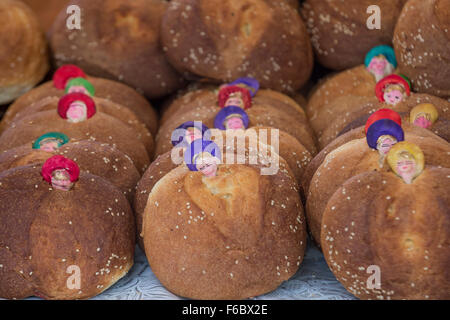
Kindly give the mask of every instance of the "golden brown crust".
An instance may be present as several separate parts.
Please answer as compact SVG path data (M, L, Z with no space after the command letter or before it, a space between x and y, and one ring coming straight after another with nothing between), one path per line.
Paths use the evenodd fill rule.
M135 187L140 178L140 175L133 163L131 159L127 158L121 151L107 144L98 142L83 140L85 141L70 142L62 146L54 153L47 152L32 148L31 144L20 146L0 153L0 172L10 169L22 166L43 164L47 159L57 154L62 155L77 162L80 170L106 179L119 189L127 198L131 202L134 197Z
M370 97L375 95L375 87L376 83L375 79L366 69L365 65L358 65L356 67L328 76L321 80L319 82L311 92L308 98L308 103L305 109L310 120L314 119L317 113L318 112L339 97L349 95Z
M167 2L159 0L137 0L133 1L119 0L106 0L101 2L86 0L75 0L70 3L81 7L83 17L81 30L67 30L66 25L67 14L64 10L59 14L51 31L50 42L54 55L54 60L57 66L69 63L76 64L92 75L121 81L142 92L148 97L155 98L168 95L184 85L184 80L167 62L159 42L160 26L161 19L167 7Z
M364 58L370 49L378 45L387 45L391 44L395 25L402 8L406 0L354 0L346 1L332 0L328 1L306 0L302 9L302 14L307 26L316 55L320 63L326 67L336 70L344 70L358 65L364 62ZM381 29L370 30L367 26L367 19L371 16L367 12L368 7L372 5L377 5L380 7L382 19L381 24Z
M303 189L307 194L311 180L317 169L322 163L327 155L334 150L339 147L352 140L358 139L365 138L365 129L364 125L357 128L355 128L339 136L331 142L316 155L312 160L307 167L303 177L302 182ZM410 124L406 122L402 122L402 127L406 134L410 133L418 136L434 138L442 142L446 142L431 131Z
M67 0L46 0L44 7L42 0L20 0L27 4L35 13L44 31L48 31L52 25L57 15L61 10L69 5Z
M114 117L134 130L136 134L136 139L141 142L145 146L148 153L151 156L154 150L154 141L151 134L143 122L141 122L133 112L127 108L108 100L96 97L92 97L95 103L97 111ZM30 105L17 113L11 122L15 123L19 122L22 118L27 117L28 115L43 111L53 110L56 111L57 109L59 98L54 96L48 96Z
M72 190L67 192L54 190L42 178L39 167L31 166L10 169L0 174L0 249L0 298L18 299L36 295L49 299L86 299L101 293L126 274L133 264L134 252L134 220L132 211L126 199L119 190L102 178L82 172ZM68 289L67 282L73 271L67 274L67 268L73 265L80 267L81 286L78 290Z
M185 167L178 167L170 172L155 185L148 199L144 217L144 238L146 253L153 271L163 285L171 291L181 296L199 299L242 299L272 291L296 272L303 258L306 242L306 234L301 203L296 189L287 181L291 179L282 172L272 176L261 176L258 166L242 165L220 165L218 177L206 180L201 173L188 172Z
M442 97L450 97L450 87L448 80L450 77L450 68L448 62L450 58L450 2L447 0L411 0L405 5L396 25L393 41L399 65L400 71L410 78L414 89L419 92L431 94Z
M430 299L445 300L450 298L449 250L450 242L450 218L449 214L450 200L450 169L444 168L426 167L423 173L410 185L405 184L402 179L391 173L369 172L354 177L346 182L331 198L324 213L321 242L327 263L337 278L349 292L362 299ZM374 274L374 270L366 270L370 266L379 266L381 285L379 289L369 289L367 283L373 283L369 277Z
M139 120L146 124L147 127L154 136L158 128L158 116L155 109L151 105L145 98L130 87L122 83L106 79L91 77L86 78L92 83L95 88L95 96L112 102L128 108L135 113ZM60 97L64 95L66 91L56 89L53 85L53 81L49 81L31 90L17 99L7 110L0 124L0 133L9 125L16 114L32 104L47 97Z
M10 0L5 0L0 3L0 21L2 21L2 26L0 34L0 104L5 104L13 100L26 92L42 80L49 68L47 44L37 18L32 10L25 4L20 1Z
M311 45L304 25L296 9L289 5L284 1L256 0L176 0L171 2L164 16L161 32L162 42L167 49L166 55L172 64L187 77L207 78L217 82L228 82L244 76L250 76L258 79L263 87L283 92L293 92L300 88L308 79L312 71L313 57Z
M44 134L50 132L60 132L65 134L70 137L72 141L87 140L91 140L109 144L118 149L131 158L139 172L143 173L150 162L149 157L143 144L137 139L134 130L112 116L98 112L91 118L83 122L72 124L62 118L54 111L42 111L23 118L15 123L0 136L0 151L7 150L25 144L31 143Z
M353 140L341 146L328 154L321 165L316 171L311 181L308 193L306 208L308 223L309 228L315 241L320 243L320 232L323 213L328 201L333 194L344 182L352 177L364 172L375 171L385 172L391 170L386 162L381 169L379 165L379 155L377 151L369 148L365 139ZM450 167L450 144L444 141L431 137L422 137L406 132L405 140L420 147L424 154L427 164L433 166Z
M315 139L304 111L295 101L283 94L270 90L260 90L253 100L253 104L251 108L247 110L250 120L250 127L259 126L277 128L284 131L298 140L313 155L317 153ZM217 101L217 91L210 88L190 92L174 101L166 110L165 119L161 121L161 126L156 139L156 155L163 154L171 149L171 137L173 130L186 121L201 121L211 129L214 125L214 119L216 115L220 110Z

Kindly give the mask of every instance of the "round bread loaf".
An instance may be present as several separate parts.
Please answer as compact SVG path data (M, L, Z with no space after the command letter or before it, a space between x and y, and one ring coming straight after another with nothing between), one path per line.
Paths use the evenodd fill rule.
M450 298L450 287L448 263L450 259L449 252L450 208L450 168L425 167L421 175L416 178L412 184L408 184L391 172L366 172L347 180L334 194L329 201L324 213L322 223L321 241L324 254L329 267L336 277L346 289L360 299L402 299L413 300L428 299L445 300Z
M243 156L240 160L245 164L253 164L249 156L256 156L257 163L261 163L265 161L272 163L278 166L280 170L284 172L294 179L299 183L302 172L301 168L306 166L311 159L310 154L292 137L280 131L279 136L280 138L277 155L272 154L277 152L276 147L272 145L272 128L254 127L244 132L236 131L238 132L226 131L230 134L227 139L225 131L217 130L211 130L211 139L221 148L223 154L232 153ZM136 222L139 245L144 248L143 238L141 237L143 216L148 197L157 182L172 170L181 165L182 165L185 148L177 146L171 150L161 155L151 164L142 177L137 185L134 203L134 209L136 216ZM267 139L258 137L263 129L268 129L263 134ZM233 157L230 160L230 164L235 163L237 159ZM227 164L229 159L222 159ZM298 185L295 189L299 189Z
M130 127L116 118L98 111L94 116L85 121L77 123L70 123L66 120L61 118L58 113L54 111L43 111L32 114L19 120L17 123L13 123L0 137L0 152L6 150L19 146L30 143L42 135L48 132L63 132L73 140L71 141L88 140L96 141L109 144L118 149L131 158L134 164L140 173L143 173L150 162L150 160L144 145L137 139L135 131Z
M129 109L113 102L102 98L92 97L94 101L97 112L103 113L113 117L119 120L123 123L132 128L135 133L136 140L140 141L146 148L149 155L152 155L154 150L154 141L152 136L145 124L141 122L135 114ZM16 123L31 114L34 114L39 112L52 110L56 112L60 98L54 96L50 97L47 97L30 105L19 112L15 116L10 123Z
M320 232L323 213L329 200L334 193L344 182L352 177L364 172L377 171L389 171L389 165L385 162L382 168L379 164L379 155L377 151L369 148L366 139L353 140L341 146L328 154L320 166L316 171L311 181L308 193L306 208L307 217L309 229L316 243L320 244ZM421 148L424 154L427 164L435 166L447 167L450 168L450 144L441 139L437 139L433 137L422 137L406 132L405 140L415 144Z
M53 156L58 154L67 157L76 161L81 171L101 177L107 180L119 189L127 198L130 203L134 197L135 187L140 178L140 173L138 172L131 159L116 148L104 143L84 140L85 141L70 142L63 145L53 152L47 152L40 149L33 149L31 144L20 146L0 153L0 172L15 168L32 164L37 165L42 165L48 159Z
M193 79L205 78L217 82L227 82L242 77L252 77L258 79L262 87L284 92L294 92L306 83L312 71L313 63L312 47L304 24L297 10L285 1L253 0L173 0L164 16L161 31L162 42L166 50L166 55L173 66L187 77Z
M90 77L88 75L87 79L95 88L95 97L108 100L116 104L129 108L147 127L153 135L156 135L158 127L158 116L156 111L145 98L130 87L122 83L106 79ZM13 118L24 109L34 103L48 97L61 97L65 94L65 90L60 90L55 87L52 81L49 81L31 90L17 99L14 103L9 106L0 124L0 133L11 123Z
M106 290L126 274L133 264L135 240L134 217L131 209L124 195L115 187L104 179L94 175L82 172L70 191L57 190L44 180L40 174L41 168L31 165L12 169L0 173L0 268L0 297L10 299L19 299L33 296L37 296L47 299L86 299L97 295ZM77 288L77 276L80 281Z
M57 66L70 63L78 65L90 75L122 81L150 98L157 98L171 93L184 85L184 80L170 65L166 60L160 44L160 29L161 19L168 5L166 1L158 0L137 0L133 1L119 0L94 1L88 0L74 0L70 4L80 6L82 14L81 29L67 30L66 23L68 16L64 9L58 16L51 30L50 43L54 56L54 61Z
M319 1L315 0L306 0L302 9L302 14L307 26L318 61L325 67L336 70L342 70L354 67L358 65L363 61L366 54L372 47L391 43L395 25L402 8L406 0L348 0L344 1L340 0ZM369 6L377 5L380 9L381 21L380 29L368 29L367 22L372 13L367 13Z
M27 4L35 13L44 31L48 31L52 25L57 15L63 8L67 8L70 4L68 0L46 0L44 6L42 0L20 0Z
M281 130L296 138L313 156L317 152L315 144L315 139L305 113L301 107L292 99L283 94L270 90L259 90L254 98L252 98L252 107L246 110L250 120L250 127L260 126L276 128ZM194 120L201 121L210 128L214 128L214 120L217 114L221 110L218 104L217 91L210 88L205 88L190 92L174 101L171 106L167 107L165 114L165 118L161 121L161 126L156 139L156 155L163 154L171 149L170 141L173 130L178 127L181 123Z
M450 77L450 66L448 62L450 59L450 0L410 0L405 6L399 18L396 26L393 40L399 64L399 68L401 72L410 78L413 87L416 92L427 93L446 98L450 97L450 85L448 81Z
M308 194L309 186L313 176L324 160L329 153L350 141L357 139L366 138L365 126L363 125L359 127L351 130L339 136L331 142L316 155L311 161L308 165L303 176L302 181L302 186L305 194ZM407 122L402 122L402 128L406 135L410 134L423 137L428 138L428 137L436 139L439 141L446 142L429 130L413 125L412 125Z
M0 32L0 105L8 103L28 91L41 81L49 69L47 44L38 20L35 14L27 5L20 1L12 0L2 0L0 3L0 20L2 24Z
M205 178L202 173L189 171L185 166L178 167L162 178L152 189L145 210L143 225L145 249L152 270L166 288L177 295L197 299L242 299L263 294L274 290L284 281L294 275L303 259L306 242L306 232L301 201L293 179L281 171L274 175L260 175L260 167L256 165L224 165L219 165L217 177Z

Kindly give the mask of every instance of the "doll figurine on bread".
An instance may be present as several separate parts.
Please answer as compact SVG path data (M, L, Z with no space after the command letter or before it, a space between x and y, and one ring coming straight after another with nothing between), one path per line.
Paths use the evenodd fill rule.
M380 45L382 46L377 46L371 49L366 56L365 60L365 64L366 68L375 78L377 82L394 72L397 66L397 63L394 50L392 47L385 45Z

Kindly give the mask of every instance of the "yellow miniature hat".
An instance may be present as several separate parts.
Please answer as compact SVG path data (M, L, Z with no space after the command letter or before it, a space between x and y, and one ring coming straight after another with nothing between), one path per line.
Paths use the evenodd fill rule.
M436 108L433 104L427 103L422 103L424 104L419 104L414 107L410 112L410 123L413 124L417 116L422 113L429 114L431 118L429 120L433 123L435 123L439 116L438 112Z
M425 162L424 155L422 151L418 146L414 144L409 142L404 141L396 144L391 148L387 156L387 161L393 172L399 175L397 168L397 163L400 158L409 158L415 160L416 166L416 171L412 178L414 178L421 174L424 168Z

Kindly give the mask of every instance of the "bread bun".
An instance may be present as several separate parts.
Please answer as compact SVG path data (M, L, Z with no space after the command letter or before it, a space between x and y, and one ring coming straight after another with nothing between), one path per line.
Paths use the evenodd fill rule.
M231 81L237 78L249 76L258 79L262 87L284 92L294 92L306 83L311 73L313 65L312 47L304 24L297 10L283 1L253 0L176 0L171 2L164 16L161 32L162 42L166 49L166 55L175 68L191 79L205 78L219 83Z
M391 44L395 25L402 8L406 0L380 0L376 1L368 0L354 0L346 1L332 0L328 1L306 0L303 5L302 14L307 26L318 61L325 67L335 70L342 70L354 67L360 64L364 61L364 57L371 48L378 45ZM378 5L380 9L382 20L381 29L376 29L372 30L367 27L367 21L371 15L367 13L367 9L372 5Z
M20 1L10 0L3 0L0 4L0 21L2 21L2 27L0 31L0 51L3 55L0 59L0 104L7 104L28 91L41 81L49 69L47 44L38 20L34 13L27 5Z
M31 144L20 146L0 153L0 172L15 168L32 164L37 165L42 165L48 159L53 156L58 154L74 160L79 166L81 171L101 177L107 180L119 189L127 198L131 202L134 197L135 187L140 178L140 175L130 158L116 148L104 143L84 140L80 141L70 142L61 146L54 152L47 152L40 149L34 149Z
M64 133L74 141L85 140L91 140L109 144L129 156L140 173L143 173L150 162L150 160L144 145L137 139L135 131L130 127L116 118L98 111L94 116L87 120L79 123L70 123L66 120L61 118L55 110L36 112L35 113L21 119L17 123L13 123L0 137L0 152L6 150L19 146L30 143L42 135L48 132L60 132Z
M143 93L150 98L162 97L171 93L184 85L184 80L167 62L160 44L160 25L162 16L166 10L168 4L161 0L137 0L133 1L119 0L92 1L87 0L74 0L70 4L80 6L82 13L82 21L81 30L67 30L66 23L68 16L64 9L58 16L50 32L50 44L54 55L53 59L57 66L70 63L78 65L87 73L91 75L123 82Z
M413 300L428 299L445 300L450 298L450 285L448 273L450 220L449 215L450 200L449 196L450 182L450 168L425 167L424 171L411 184L407 184L392 172L366 172L347 180L334 194L329 201L324 213L322 223L321 241L324 254L329 267L336 277L346 289L360 299L402 299ZM370 278L376 277L376 271L381 281L379 288Z
M396 26L393 40L399 64L400 71L411 79L412 85L415 91L422 93L427 93L442 97L450 97L450 85L448 82L450 75L450 68L448 61L450 58L450 2L447 0L409 0L405 6L399 18Z
M302 261L306 243L306 233L301 202L295 185L289 182L294 180L281 171L274 175L268 176L260 175L260 168L255 165L225 165L219 165L218 176L206 179L201 172L191 172L184 166L178 167L162 178L153 188L148 200L144 216L144 239L146 254L153 272L167 289L180 296L198 299L242 299L270 292L294 275Z
M309 189L310 182L316 171L323 162L327 155L336 149L350 141L357 139L361 139L366 137L365 128L364 124L363 125L340 135L319 152L311 161L307 167L303 176L302 180L302 184L303 190L307 193ZM427 137L433 138L439 141L446 142L437 136L429 130L412 125L407 122L402 122L402 127L406 134L412 134L414 135L429 138Z
M111 116L119 120L131 128L132 128L136 135L136 140L137 140L144 144L149 155L152 155L154 150L154 141L152 136L145 124L141 122L135 114L129 109L113 102L102 98L93 97L97 111ZM17 123L23 118L31 114L34 114L38 112L52 110L56 112L60 98L54 97L47 97L30 105L19 112L15 116L12 120L12 123Z
M308 193L306 209L309 228L313 237L319 245L320 241L320 232L323 213L328 202L333 194L344 182L352 177L364 172L376 171L383 172L390 170L386 162L381 168L379 164L379 156L378 152L369 148L366 139L353 140L341 146L328 154L321 165L316 171L311 181ZM434 137L423 137L412 134L406 131L405 141L413 143L420 147L424 153L427 164L434 166L450 167L450 144Z
M104 179L94 175L82 172L71 190L66 192L53 188L41 176L41 168L31 165L12 169L0 173L0 257L0 297L10 299L20 299L32 296L37 296L47 299L87 299L99 294L107 289L125 275L133 264L134 254L134 220L132 211L124 195L110 183ZM79 289L72 285L72 280L77 274L77 267L81 282Z
M88 76L87 79L95 88L95 97L108 100L116 104L129 108L147 127L153 135L156 135L158 127L158 116L156 111L145 98L130 87L122 83L106 79L92 77ZM17 99L7 110L0 124L0 133L11 123L16 114L37 101L41 100L48 97L61 97L65 94L65 90L60 90L55 87L52 81L49 81L31 90Z

